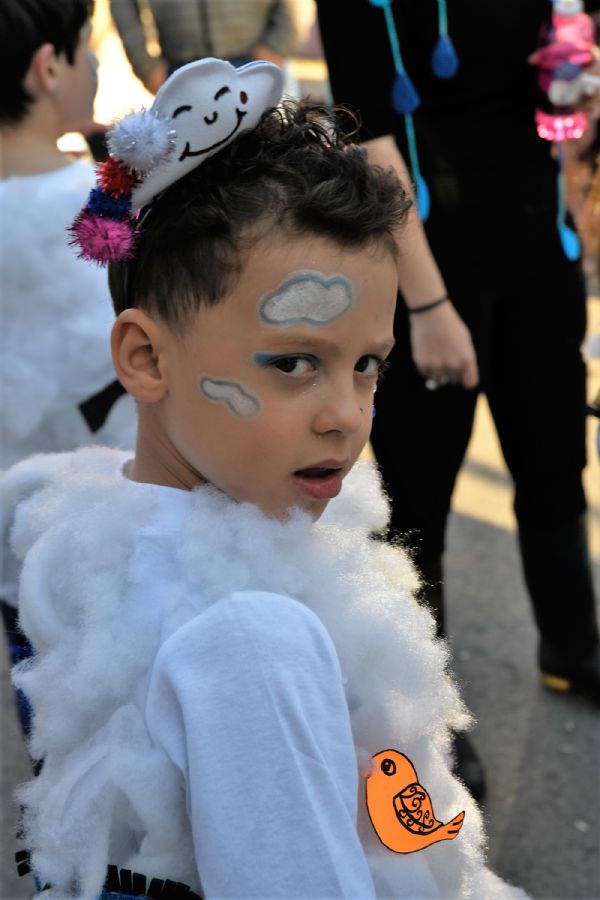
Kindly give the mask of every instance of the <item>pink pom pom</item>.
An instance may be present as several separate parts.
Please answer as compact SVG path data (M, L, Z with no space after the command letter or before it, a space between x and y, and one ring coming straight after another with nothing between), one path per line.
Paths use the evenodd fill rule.
M130 259L134 253L135 235L132 218L118 221L97 216L90 210L86 208L80 212L69 229L72 236L71 244L80 246L78 257L104 265L109 262Z

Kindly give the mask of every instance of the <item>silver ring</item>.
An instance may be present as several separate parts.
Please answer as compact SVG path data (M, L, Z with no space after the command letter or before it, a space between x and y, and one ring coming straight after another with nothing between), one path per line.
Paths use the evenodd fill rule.
M450 383L450 377L446 375L441 375L438 380L430 377L426 379L425 384L426 389L431 390L436 390L440 388L445 386Z

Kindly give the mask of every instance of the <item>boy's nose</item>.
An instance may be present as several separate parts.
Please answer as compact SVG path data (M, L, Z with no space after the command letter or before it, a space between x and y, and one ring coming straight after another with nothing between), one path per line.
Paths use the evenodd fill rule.
M335 431L347 434L353 434L363 427L366 420L371 421L371 407L366 405L363 397L359 398L354 391L339 391L324 398L315 417L313 426L315 431L320 434Z

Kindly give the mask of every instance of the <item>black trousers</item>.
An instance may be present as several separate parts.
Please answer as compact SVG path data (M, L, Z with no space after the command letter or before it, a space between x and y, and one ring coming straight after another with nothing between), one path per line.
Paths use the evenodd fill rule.
M485 184L431 183L434 202L426 231L455 306L472 332L481 374L480 388L486 394L508 468L515 483L514 506L519 526L552 527L573 519L586 509L581 473L585 466L586 372L580 349L586 326L586 291L580 264L566 260L556 230L556 181L547 177L514 187L507 177L499 185L491 176ZM415 550L417 564L426 565L442 556L452 492L471 434L477 393L453 385L429 392L411 360L407 311L400 297L395 322L397 345L392 354L391 365L377 391L372 445L393 503L392 532Z

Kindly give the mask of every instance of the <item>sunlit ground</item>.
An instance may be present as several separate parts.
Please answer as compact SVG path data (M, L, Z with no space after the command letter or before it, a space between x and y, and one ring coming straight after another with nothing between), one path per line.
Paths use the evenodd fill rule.
M474 429L465 464L459 476L452 506L458 513L508 531L514 530L515 522L512 506L512 491L485 398L479 398ZM108 123L133 109L152 104L152 97L133 75L107 12L107 0L97 0L93 37L99 62L99 86L95 106L96 121ZM589 463L585 473L585 480L590 509L589 521L591 549L596 560L600 562L600 465L596 448L597 419L588 418ZM324 66L321 61L293 60L290 66L290 80L314 87L316 96L323 91ZM589 361L588 398L593 399L600 389L600 358ZM600 334L600 296L589 300L589 334ZM544 444L552 440L555 424L549 420L546 431L539 436L539 452L543 453ZM82 144L79 136L67 136L64 144L76 148ZM297 0L309 10L311 0ZM548 359L548 375L551 382L551 359Z

